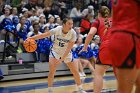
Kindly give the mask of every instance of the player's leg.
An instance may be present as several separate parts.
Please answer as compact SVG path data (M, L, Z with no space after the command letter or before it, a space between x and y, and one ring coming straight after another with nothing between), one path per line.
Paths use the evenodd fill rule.
M136 84L136 88L135 93L140 93L140 69L139 72L137 73L139 73L137 77Z
M68 67L73 75L77 85L81 85L81 82L79 74L74 63L72 62L68 62L66 63Z
M135 52L134 36L130 33L128 33L121 31L117 32L115 32L110 36L112 36L110 40L110 46L109 46L112 59L113 65L116 69L116 73L118 85L118 93L131 93L133 88L133 86L135 83L135 81L137 77L138 72L136 68L135 70L135 65L136 63L135 58L136 50Z
M79 70L79 59L74 59L74 61L73 61L77 69L78 72Z
M78 72L74 63L75 62L68 62L66 63L74 77L75 81L77 85L77 91L80 91L77 93L85 93L87 92L83 91L82 86L81 79L80 81L80 76Z
M103 78L104 74L109 67L110 66L98 64L95 64L94 77L94 93L101 93L101 91L103 87Z
M118 69L117 67L116 71L118 83L118 92L116 93L132 93L133 85L135 84L139 70L138 72L138 69L133 68L135 69L119 69L121 68Z
M56 70L56 68L58 64L57 63L58 60L54 58L49 58L49 68L48 81L48 92L51 93L52 93L53 89L52 90L54 77Z

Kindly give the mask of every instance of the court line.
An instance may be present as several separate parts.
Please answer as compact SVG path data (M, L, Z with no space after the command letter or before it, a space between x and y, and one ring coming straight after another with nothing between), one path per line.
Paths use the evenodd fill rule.
M16 86L4 87L0 87L0 93L10 93L23 91L39 89L47 88L48 86L47 82L43 83L31 84ZM54 82L54 87L59 87L63 86L74 85L75 83L75 81L73 80L66 80L62 81L63 80ZM117 79L113 76L104 76L104 80L106 81L113 80ZM84 83L88 83L93 82L91 81L95 78L90 78L92 77L88 78L85 78Z

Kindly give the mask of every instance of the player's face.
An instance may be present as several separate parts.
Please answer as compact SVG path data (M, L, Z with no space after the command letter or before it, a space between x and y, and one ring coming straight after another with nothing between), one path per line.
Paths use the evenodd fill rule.
M66 28L70 30L73 26L73 20L68 20L65 25Z

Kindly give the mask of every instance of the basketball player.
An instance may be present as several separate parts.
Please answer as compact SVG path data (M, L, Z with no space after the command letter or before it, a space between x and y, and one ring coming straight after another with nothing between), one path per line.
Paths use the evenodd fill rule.
M107 69L111 66L112 62L110 59L110 53L108 52L109 36L110 30L109 30L111 26L112 20L110 17L110 10L105 6L103 6L99 9L98 18L92 25L90 29L90 31L87 36L85 41L84 48L83 47L82 51L87 51L88 44L89 44L93 37L96 33L100 36L101 40L101 43L99 51L99 55L95 65L94 78L94 93L101 93L101 91L103 87L103 76Z
M77 92L75 93L86 93L82 88L82 86L79 74L77 70L75 65L74 64L72 55L71 50L76 40L76 32L72 29L73 25L73 20L70 18L65 18L63 21L63 26L59 26L53 29L48 32L42 33L44 34L34 36L27 39L33 39L35 40L51 36L52 35L54 35L54 43L50 53L49 64L49 72L50 70L48 77L48 92L51 93L53 92L53 88L52 90L54 77L56 70L56 68L60 63L65 62L70 69L70 70L72 73L76 82L77 86Z
M136 89L135 93L140 93L140 2L136 2L139 1L140 1L140 0L113 0L113 19L112 26L111 37L109 47L110 52L112 57L112 61L114 66L117 67L116 71L118 86L117 93L132 93L133 86L136 85Z

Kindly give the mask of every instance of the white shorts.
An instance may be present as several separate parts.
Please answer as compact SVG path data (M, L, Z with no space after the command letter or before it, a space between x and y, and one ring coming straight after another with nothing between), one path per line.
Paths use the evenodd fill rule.
M73 62L74 59L72 53L69 53L67 57L64 59L64 63ZM63 56L59 56L61 55L57 53L56 52L51 50L50 53L49 57L51 58L52 57L57 59L61 59L59 58Z

